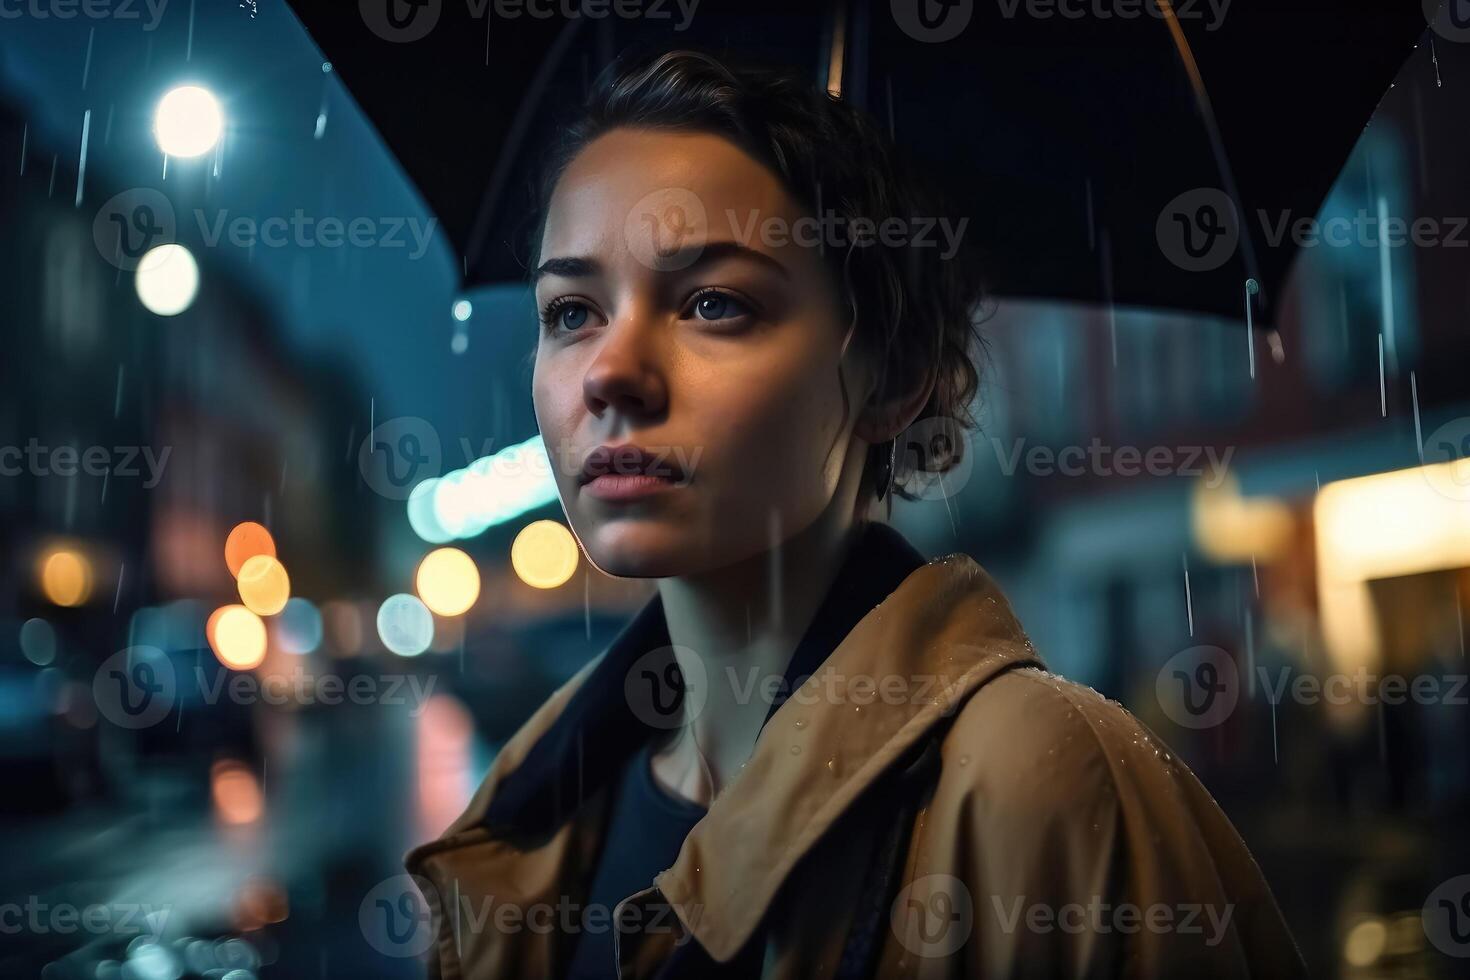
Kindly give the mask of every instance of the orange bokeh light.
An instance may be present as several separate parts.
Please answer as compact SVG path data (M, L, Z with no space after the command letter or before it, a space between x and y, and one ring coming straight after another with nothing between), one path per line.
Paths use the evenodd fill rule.
M217 816L224 824L237 825L254 823L261 818L264 807L263 793L254 773L242 763L234 760L221 760L214 765L211 772L211 790Z
M225 559L232 576L238 577L245 562L256 555L264 555L274 558L276 554L275 543L269 531L259 523L246 521L236 525L228 535L225 545Z
M42 589L48 600L59 606L70 607L81 605L90 597L93 584L93 573L91 564L82 553L66 549L57 549L42 559L40 574Z

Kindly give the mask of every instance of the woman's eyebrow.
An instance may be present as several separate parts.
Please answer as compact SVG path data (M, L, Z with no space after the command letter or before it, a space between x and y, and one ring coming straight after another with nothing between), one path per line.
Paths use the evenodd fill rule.
M735 241L719 241L706 243L695 243L670 252L659 252L659 258L669 263L674 271L685 273L702 265L728 258L743 258L763 265L785 278L790 278L787 268L775 258ZM544 276L553 275L569 278L583 278L599 275L603 269L597 259L575 256L549 258L532 273L530 284L534 287ZM691 260L685 261L692 252L697 256Z
M594 276L600 273L601 265L594 259L579 257L558 257L545 260L532 274L531 283L533 287L546 275L555 275L567 278L578 278Z

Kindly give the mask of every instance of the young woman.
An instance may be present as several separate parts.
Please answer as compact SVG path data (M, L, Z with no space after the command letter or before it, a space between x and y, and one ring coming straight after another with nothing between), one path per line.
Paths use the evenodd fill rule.
M1048 673L993 581L965 554L928 561L875 516L911 473L895 446L917 427L971 423L979 278L967 252L947 253L931 229L946 213L865 115L782 72L732 69L705 55L676 51L607 72L550 164L533 276L540 319L533 400L569 522L589 559L610 575L656 578L659 592L606 650L544 704L505 747L462 818L407 859L433 911L432 972L448 977L1247 976L1297 976L1302 965L1268 887L1235 830L1187 768L1120 706Z

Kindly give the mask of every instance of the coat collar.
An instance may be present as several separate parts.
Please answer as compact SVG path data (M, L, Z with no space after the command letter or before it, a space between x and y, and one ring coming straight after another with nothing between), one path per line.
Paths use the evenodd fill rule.
M1014 665L1042 666L997 586L973 560L961 553L927 563L894 529L875 523L867 527L810 625L787 674L793 696L773 709L742 772L724 789L686 839L675 863L628 903L670 904L684 926L715 961L729 962L750 937L792 869L844 812L988 680ZM620 771L620 764L652 734L625 698L624 679L635 660L669 643L660 602L654 597L603 653L541 710L549 720L534 721L501 752L514 763L498 778L487 779L468 810L442 838L410 854L410 870L432 871L454 887L472 865L475 882L489 891L514 893L538 847L565 847L569 820ZM499 839L518 843L488 850L474 845Z
M650 723L648 706L630 703L626 682L632 669L651 666L645 656L673 658L660 598L654 596L622 630L550 728L539 738L522 763L504 778L487 810L485 822L495 836L525 835L560 825L621 770L622 764L660 728ZM767 718L769 724L788 696L813 674L857 623L925 562L922 556L896 529L872 522L863 528L797 647Z

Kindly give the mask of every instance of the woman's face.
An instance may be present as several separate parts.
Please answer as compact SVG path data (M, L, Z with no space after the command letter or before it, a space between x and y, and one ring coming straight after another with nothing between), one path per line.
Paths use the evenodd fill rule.
M661 577L693 574L748 558L810 526L861 464L865 443L852 441L854 418L865 390L854 349L842 358L846 330L833 285L811 236L787 232L804 213L763 166L717 135L622 129L603 135L581 150L560 178L550 203L534 288L542 314L533 383L536 414L571 525L593 563L612 575ZM854 406L845 421L839 363ZM583 462L600 446L615 452L594 458L590 483Z

